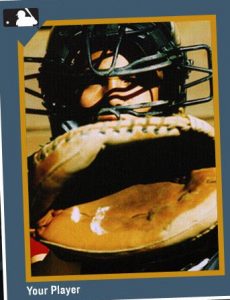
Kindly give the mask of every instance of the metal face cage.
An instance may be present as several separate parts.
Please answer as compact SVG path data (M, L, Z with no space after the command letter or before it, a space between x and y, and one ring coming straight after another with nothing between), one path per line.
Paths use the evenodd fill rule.
M76 99L83 86L94 78L102 78L116 76L131 76L134 74L144 74L153 72L157 70L162 70L167 76L171 86L174 90L170 95L170 91L157 101L149 103L144 102L139 104L111 107L103 103L88 113L96 116L106 114L113 114L119 119L121 114L129 114L141 117L147 115L155 116L172 114L182 107L204 103L212 100L213 94L212 63L212 56L210 47L204 44L184 47L177 46L172 36L169 32L169 23L149 23L145 24L128 24L84 26L76 26L54 27L51 34L47 50L45 57L24 57L24 62L29 63L42 64L38 73L24 76L26 81L36 78L39 82L41 90L40 93L25 86L25 92L41 99L46 110L27 108L25 113L45 115L49 116L51 122L61 123L68 121L77 120L74 124L81 125L82 123L93 122L93 118L88 118L83 112L83 116L86 120L80 120L82 112L76 103ZM132 40L143 48L141 44L146 37L152 41L156 48L151 52L146 50L142 57L136 58L127 65L123 67L116 67L116 63L118 55L123 43ZM106 39L112 40L113 50L113 57L111 65L108 69L100 70L95 65L92 60L91 55L95 48L95 41ZM206 97L196 98L188 100L187 95L188 90L207 81L208 83L208 94ZM192 60L187 58L188 53L193 53L199 51L205 51L207 66L204 67L197 65ZM77 70L77 64L76 53L83 52L87 61L87 67L82 71ZM187 80L192 73L200 74L200 78L190 81ZM138 108L145 108L148 107L148 112L138 112ZM163 89L169 90L167 84Z

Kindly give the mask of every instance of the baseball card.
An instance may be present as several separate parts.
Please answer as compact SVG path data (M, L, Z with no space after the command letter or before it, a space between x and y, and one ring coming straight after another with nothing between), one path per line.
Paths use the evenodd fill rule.
M229 166L227 129L228 111L227 89L228 49L226 3L214 4L207 0L195 6L192 0L135 1L128 0L123 3L100 1L94 3L56 0L21 1L0 1L1 13L1 83L0 87L1 121L1 153L0 157L1 189L1 253L2 296L4 300L23 299L66 299L103 300L226 299L230 297L229 283L228 185L226 181Z

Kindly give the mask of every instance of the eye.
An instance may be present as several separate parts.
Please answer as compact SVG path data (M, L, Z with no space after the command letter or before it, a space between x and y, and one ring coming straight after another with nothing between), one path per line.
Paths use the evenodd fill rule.
M137 76L135 81L137 85L139 85L146 89L152 88L155 87L159 87L161 83L162 80L158 76L155 72L145 72L147 73L142 73Z

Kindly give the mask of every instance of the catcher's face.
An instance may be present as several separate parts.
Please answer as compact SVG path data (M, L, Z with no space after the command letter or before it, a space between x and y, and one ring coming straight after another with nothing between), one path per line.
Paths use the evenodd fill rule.
M89 85L83 91L80 98L80 104L83 108L87 109L92 108L103 101L104 106L120 106L137 104L145 102L150 102L158 100L159 87L151 87L147 88L137 83L136 75L132 75L130 76L124 76L104 77L99 81ZM101 70L110 68L112 63L113 57L111 52L107 52L106 58L101 58L102 51L98 51L92 54L92 61L97 63L99 69ZM123 67L128 64L128 60L123 56L119 54L116 63L116 67ZM104 115L98 117L98 120L112 120L116 119L116 116L112 115ZM122 114L121 119L133 118L134 116ZM143 112L148 111L148 108L143 108L136 111Z

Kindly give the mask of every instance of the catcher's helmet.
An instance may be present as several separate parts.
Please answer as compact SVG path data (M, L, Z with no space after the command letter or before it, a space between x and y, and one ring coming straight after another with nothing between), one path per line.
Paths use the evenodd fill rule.
M141 116L145 114L154 115L170 115L181 107L208 101L212 99L212 73L210 48L206 45L200 45L185 47L179 47L178 36L173 23L167 22L158 23L138 23L105 25L59 26L53 28L49 41L46 54L43 60L38 79L44 101L43 103L47 110L50 120L53 137L80 125L90 123L96 120L96 116L108 113L113 114L118 118L123 113ZM79 97L86 86L93 83L103 81L106 77L119 76L132 76L134 73L139 85L144 86L158 85L160 89L159 100L151 103L141 103L113 108L103 101L92 109L83 109L79 103ZM208 97L187 101L186 96L187 88L209 80L210 92ZM92 53L102 49L102 57L110 50L113 56L111 67L101 70L92 60ZM188 59L186 53L190 51L194 51L204 49L208 57L208 68L196 67L192 60ZM191 71L200 72L206 76L192 82L185 83ZM123 67L116 67L116 61L119 54L127 59L129 63ZM148 107L147 113L140 112L139 107ZM163 78L156 76L158 70L163 73Z

